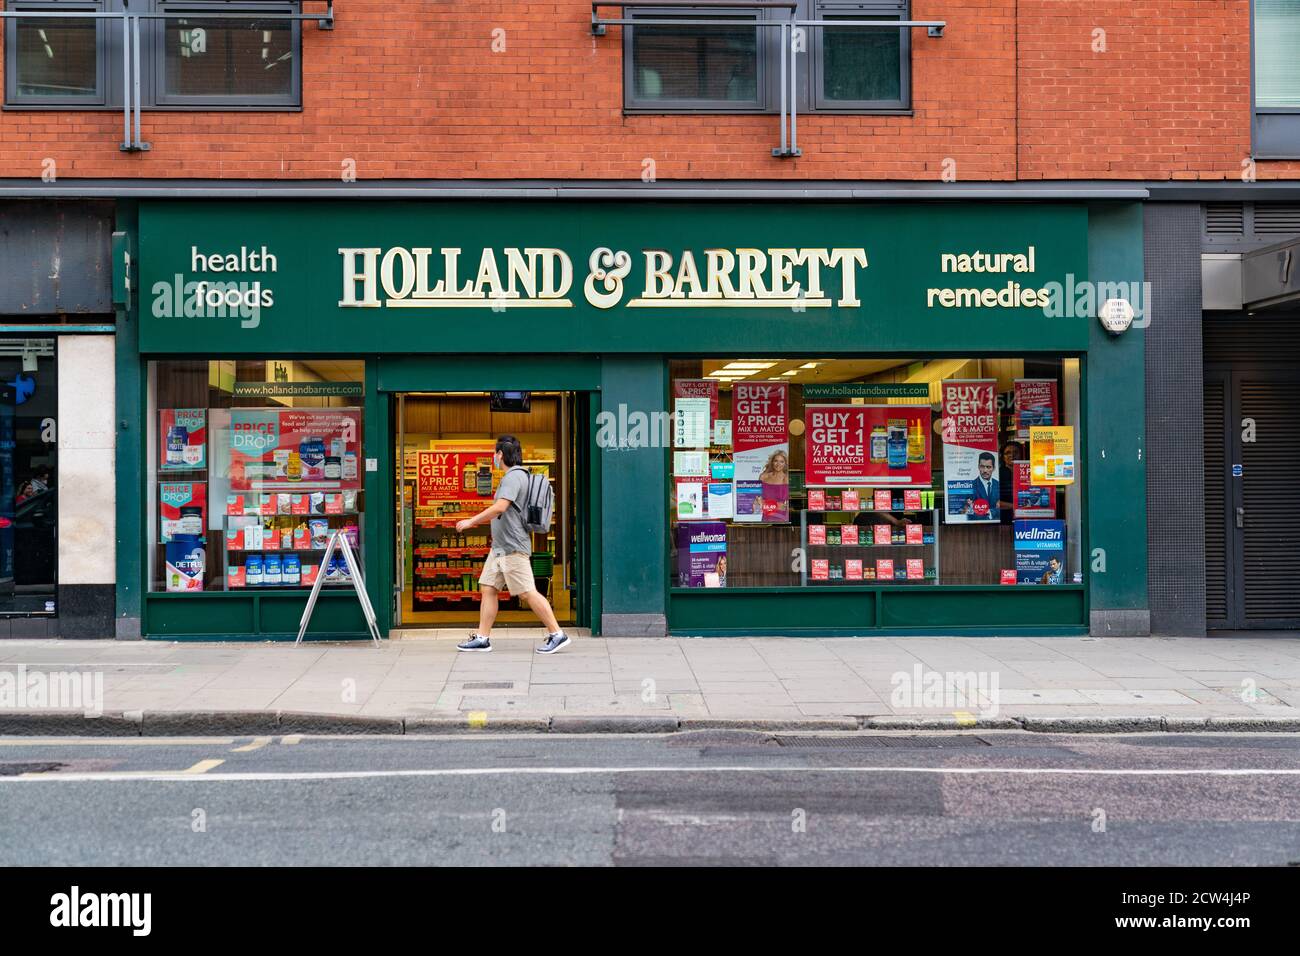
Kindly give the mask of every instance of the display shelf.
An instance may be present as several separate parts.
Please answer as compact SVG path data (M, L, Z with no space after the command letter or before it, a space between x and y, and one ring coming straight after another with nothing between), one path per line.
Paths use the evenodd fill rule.
M810 513L819 514L851 514L855 515L868 514L928 514L938 509L876 509L872 508L852 509L815 509L809 508L804 510Z
M449 556L447 557L484 556L489 554L490 550L489 546L469 546L461 547L457 546L443 547L438 547L421 544L415 546L414 554L418 557Z
M805 587L832 587L868 585L937 585L939 578L939 527L942 513L938 507L930 509L907 509L843 511L800 511L800 541L806 558L800 573L800 586ZM824 524L818 521L809 522L809 515L844 514L869 517L874 514L910 514L927 517L927 521L911 523L926 529L930 541L877 543L872 539L849 544L827 541L809 542L809 525L822 525L825 533L832 531L842 535L842 528L850 526L860 529L859 534L870 538L877 523L871 521ZM899 559L903 566L892 568L892 576L878 577L879 565L853 556L873 552L878 555L907 551L909 556ZM922 577L906 577L906 561L919 554L922 563ZM846 561L863 561L858 571L861 576L849 577Z
M467 600L476 600L481 598L481 592L474 591L421 592L417 590L414 594L414 600L427 603L440 600L454 601ZM512 596L506 591L501 591L497 593L499 599L506 599Z

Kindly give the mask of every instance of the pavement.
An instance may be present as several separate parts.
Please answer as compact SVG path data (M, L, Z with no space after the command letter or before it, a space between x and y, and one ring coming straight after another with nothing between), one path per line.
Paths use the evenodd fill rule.
M384 643L222 643L19 640L0 641L0 734L182 735L186 734L441 733L482 730L540 732L666 732L718 727L815 730L1003 728L1048 731L1300 731L1300 635L1191 638L938 637L874 638L594 638L583 635L555 656L534 654L540 631L498 627L490 654L457 653L458 632L407 631ZM93 700L68 697L70 674L82 674L84 689L103 687Z

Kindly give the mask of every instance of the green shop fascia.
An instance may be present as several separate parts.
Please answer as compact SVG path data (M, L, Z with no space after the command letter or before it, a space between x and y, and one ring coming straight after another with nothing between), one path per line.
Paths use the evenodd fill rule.
M1141 208L1129 202L588 202L548 201L143 201L123 207L114 263L118 306L118 632L170 639L292 639L305 603L306 587L223 587L220 579L201 590L167 589L163 530L160 465L183 453L162 413L171 404L209 409L207 427L237 433L248 416L202 399L239 385L241 363L309 360L358 370L331 404L355 408L359 448L342 444L365 507L354 506L364 579L384 633L398 620L401 578L397 554L397 406L403 394L520 390L568 392L577 402L576 620L601 635L1142 633L1147 610L1143 323L1115 336L1100 327L1091 288L1132 288L1143 280ZM869 580L813 582L801 571L785 584L748 583L735 555L724 587L684 587L676 566L674 449L659 441L600 440L603 424L672 409L675 376L728 380L718 369L740 360L758 366L795 360L866 371L856 381L933 382L978 370L1064 367L1060 404L1075 433L1078 481L1070 492L1074 559L1063 583L1007 586L996 578L969 583ZM366 632L357 601L349 587L324 590L310 628L314 636L359 638ZM760 529L799 560L808 559L800 456L790 455L790 527ZM206 532L219 541L236 467L216 451L204 462L212 482ZM940 488L941 443L935 438L935 488ZM1061 290L1050 309L1034 290Z

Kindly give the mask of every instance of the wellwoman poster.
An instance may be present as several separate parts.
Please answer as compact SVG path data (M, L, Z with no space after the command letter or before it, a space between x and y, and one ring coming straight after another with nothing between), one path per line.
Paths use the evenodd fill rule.
M789 392L787 383L738 383L734 385L732 432L736 495L736 522L788 523L789 519Z

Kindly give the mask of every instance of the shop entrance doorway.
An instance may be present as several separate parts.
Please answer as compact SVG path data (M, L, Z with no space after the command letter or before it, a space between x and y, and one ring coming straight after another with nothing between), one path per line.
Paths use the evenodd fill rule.
M532 566L537 589L549 599L561 624L587 626L578 556L584 528L579 507L581 464L580 422L586 422L585 397L573 392L483 392L408 392L395 395L397 622L397 627L471 627L478 622L481 595L477 581L489 551L490 527L484 524L459 534L454 527L459 518L472 516L490 504L502 474L491 468L496 437L513 434L522 444L525 468L549 478L556 501L551 531L532 536ZM538 619L517 596L502 593L498 623L536 625Z

